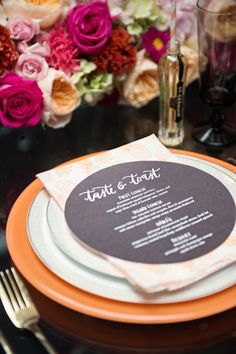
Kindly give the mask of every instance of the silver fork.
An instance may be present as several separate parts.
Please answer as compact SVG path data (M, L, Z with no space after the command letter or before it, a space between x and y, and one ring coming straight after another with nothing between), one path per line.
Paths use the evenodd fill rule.
M14 354L12 349L5 336L3 332L0 329L0 343L3 349L6 354Z
M11 268L0 272L1 281L0 282L0 298L8 316L15 326L22 329L26 329L32 331L45 348L49 354L57 354L57 353L47 339L43 333L38 325L39 318L39 314L23 282L18 274L14 268Z

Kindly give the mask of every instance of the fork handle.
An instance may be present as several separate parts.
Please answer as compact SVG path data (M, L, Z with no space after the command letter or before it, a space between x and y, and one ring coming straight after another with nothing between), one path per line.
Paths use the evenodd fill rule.
M1 345L4 350L5 353L8 354L14 354L14 353L9 343L8 342L8 341L2 331L0 329L0 341Z
M27 329L31 331L41 343L47 351L50 354L58 354L52 346L40 328L37 323L32 323L27 326Z

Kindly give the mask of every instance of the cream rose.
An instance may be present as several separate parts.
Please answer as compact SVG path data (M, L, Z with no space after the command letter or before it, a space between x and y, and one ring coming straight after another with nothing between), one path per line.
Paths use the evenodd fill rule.
M156 97L159 93L158 76L158 68L157 64L152 61L144 55L145 53L143 49L137 53L137 59L135 67L132 70L127 76L122 85L121 83L120 89L122 97L126 103L138 108L146 104L151 100Z
M192 82L199 77L198 58L198 52L189 47L185 45L181 46L181 52L185 58L186 62L186 71L187 69L186 76L186 85L188 85Z
M51 8L53 8L57 6L60 2L60 0L24 0L28 3L33 5L42 6L47 6Z
M2 5L6 14L8 18L13 18L17 15L18 17L22 17L30 20L36 20L39 24L41 29L45 29L53 25L58 20L62 13L63 7L63 0L2 0Z
M221 13L221 15L217 15L213 21L212 18L214 17L205 15L204 27L205 29L211 37L218 40L222 42L227 42L235 39L236 35L236 2L233 0L226 0L222 1L216 0L211 0L208 6L207 10L214 13ZM228 14L231 13L231 16Z
M77 5L77 1L75 0L62 0L63 9L62 18L63 19L65 19L70 9L76 6Z
M4 10L2 4L1 6L1 1L0 4L0 25L6 26L7 22L7 18Z
M149 59L145 57L143 50L137 53L137 61L135 66L131 72L126 76L122 82L118 85L121 96L121 103L126 103L130 105L138 108L143 106L153 99L159 95L158 67L158 65ZM186 85L188 85L196 79L197 79L199 74L198 65L198 53L190 47L186 46L181 46L181 52L184 56L186 60L186 67L187 72L186 75Z
M59 128L63 127L70 122L73 111L80 105L81 100L80 95L75 86L71 83L70 79L64 72L50 68L46 77L38 82L38 84L43 93L45 108L43 118L43 122L47 125L54 128Z

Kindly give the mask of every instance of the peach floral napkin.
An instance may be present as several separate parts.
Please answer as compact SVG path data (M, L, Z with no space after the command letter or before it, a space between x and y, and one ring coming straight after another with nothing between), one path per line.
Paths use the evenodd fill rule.
M124 276L135 288L144 293L153 293L166 290L176 290L193 283L219 270L236 261L236 224L226 241L212 251L200 257L190 260L178 263L160 264L148 264L132 262L95 252L101 256L106 258L113 266L121 272ZM53 197L63 212L68 197L74 188L82 181L90 175L102 169L116 164L135 161L154 160L174 162L178 162L178 158L173 154L159 142L155 134L120 147L92 157L38 174L37 176L42 182L51 197ZM71 237L69 231L67 237Z

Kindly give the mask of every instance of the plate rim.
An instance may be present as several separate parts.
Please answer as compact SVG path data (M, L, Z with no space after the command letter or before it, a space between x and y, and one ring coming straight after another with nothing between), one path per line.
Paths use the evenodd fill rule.
M35 253L44 265L52 272L60 278L78 288L93 294L118 301L122 301L132 303L154 303L165 304L189 301L210 295L221 291L235 284L236 280L235 270L236 264L234 263L225 268L221 269L219 273L223 271L223 276L222 274L216 279L217 273L213 273L206 278L199 280L196 284L186 287L187 293L183 288L184 295L178 294L181 290L174 292L168 292L148 298L139 296L132 290L132 286L123 278L117 280L117 278L100 272L97 274L96 269L90 268L79 262L77 264L72 258L72 260L54 243L53 236L50 237L50 229L48 225L44 225L45 211L45 204L41 208L37 203L43 203L48 204L48 196L45 189L41 189L34 199L29 211L27 221L27 231L30 244ZM216 291L217 284L221 283L222 277L229 277L229 273L225 273L229 267L232 275L229 279L223 286L218 286ZM62 256L61 261L62 265L57 265L55 252ZM85 276L89 278L95 274L97 276L91 286ZM211 283L214 278L214 283L213 288L208 286L209 280ZM68 266L70 270L66 270L66 262L69 262ZM33 214L34 216L32 220L32 208L34 208ZM203 292L198 288L203 286ZM122 295L117 296L117 292ZM37 198L41 200L36 202ZM40 238L44 240L40 242ZM195 289L191 289L193 285ZM176 295L180 298L176 299ZM206 285L209 288L206 290ZM49 233L46 232L47 228Z
M16 201L12 208L8 218L6 230L6 237L8 249L13 262L20 272L37 290L56 302L77 312L83 313L91 316L114 321L130 323L150 324L171 323L182 322L204 317L219 313L229 309L236 305L236 285L222 291L202 298L181 303L161 304L150 304L128 303L120 301L108 299L88 293L69 284L48 270L35 254L31 247L28 238L26 226L26 220L30 206L35 196L43 187L39 179L35 179L21 194ZM197 153L181 150L171 149L172 152L188 155L212 162L225 168L236 173L236 167L218 159ZM83 156L66 162L66 164L78 161L95 155L96 153ZM15 242L15 237L18 237L18 242Z

